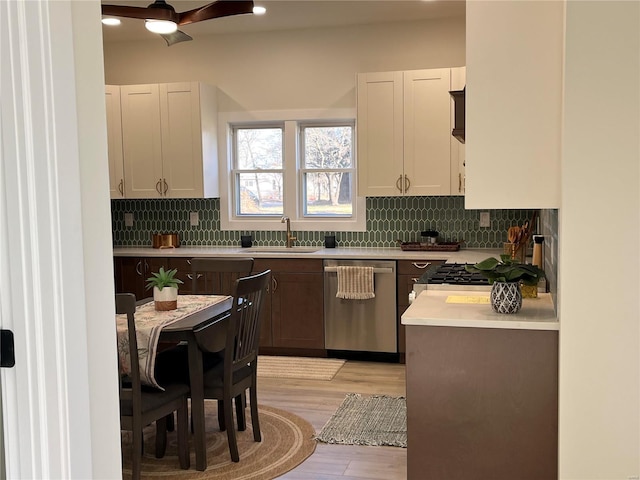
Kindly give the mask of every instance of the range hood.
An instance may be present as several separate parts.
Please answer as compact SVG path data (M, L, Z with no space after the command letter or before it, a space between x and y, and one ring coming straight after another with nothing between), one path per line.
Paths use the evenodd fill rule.
M465 88L462 90L449 92L454 101L454 127L452 131L452 135L463 144L465 143Z

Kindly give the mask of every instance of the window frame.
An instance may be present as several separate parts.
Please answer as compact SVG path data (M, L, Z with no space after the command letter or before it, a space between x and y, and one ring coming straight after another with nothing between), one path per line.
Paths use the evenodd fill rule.
M253 112L220 112L218 116L218 139L220 199L220 222L222 231L275 231L281 229L280 216L264 216L236 215L235 177L233 156L235 148L233 134L234 128L243 127L266 127L282 125L284 129L283 148L283 214L290 218L292 230L338 232L348 231L361 232L366 231L366 198L358 196L357 190L356 113L355 109L267 111ZM300 126L314 125L346 124L353 125L352 167L354 176L352 180L353 211L351 217L327 217L305 216L302 204L302 184L300 154Z

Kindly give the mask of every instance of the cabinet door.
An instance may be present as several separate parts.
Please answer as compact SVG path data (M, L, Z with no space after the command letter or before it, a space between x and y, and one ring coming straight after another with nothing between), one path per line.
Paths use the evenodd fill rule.
M464 195L465 189L465 145L451 135L450 137L451 149L451 195ZM459 91L464 89L466 85L466 67L457 67L451 69L451 91ZM450 131L454 129L455 119L454 113L455 107L453 98L450 99L451 107L450 111L451 119Z
M124 198L124 175L123 154L122 131L120 96L120 87L107 85L105 89L107 128L110 195L112 199Z
M542 1L538 2L467 2L466 19L466 56L468 83L466 102L466 122L471 127L466 129L467 177L464 207L473 209L498 208L520 209L559 208L561 204L561 171L563 115L563 92L565 8L567 2ZM592 113L598 115L595 104Z
M282 272L273 274L275 280L272 293L272 324L273 346L278 347L324 349L323 278L323 273L293 273Z
M402 72L360 73L357 78L357 146L358 178L358 196L396 196L404 193L403 169L403 91Z
M203 198L202 134L200 118L200 104L199 87L197 82L159 84L161 122L163 189L164 196L174 198Z
M406 351L406 328L401 322L401 316L409 306L408 295L413 290L413 286L427 270L429 268L433 268L446 262L446 260L398 260L397 291L398 306L397 304L398 315L397 319L398 323L398 351L403 356Z
M137 299L144 298L145 294L144 286L145 274L144 259L139 257L115 257L114 261L115 279L115 293L133 293Z
M124 165L126 181L125 186L125 197L130 198L160 198L167 187L163 182L159 90L158 85L128 85L120 87L121 95L121 105Z
M406 195L449 195L451 191L451 131L450 68L440 69L419 70L404 72L404 187Z

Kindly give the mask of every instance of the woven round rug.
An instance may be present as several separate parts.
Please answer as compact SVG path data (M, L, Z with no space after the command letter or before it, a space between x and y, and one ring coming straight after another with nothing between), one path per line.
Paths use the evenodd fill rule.
M216 401L205 401L207 448L207 469L202 472L195 470L194 444L190 443L191 463L189 470L181 470L178 461L176 432L169 432L165 457L159 459L155 458L155 426L146 427L141 477L145 479L182 479L251 480L271 480L289 471L301 463L313 453L316 445L314 428L310 423L296 415L279 409L260 405L259 411L262 442L253 441L249 408L247 408L247 429L242 432L236 432L240 458L238 463L231 462L226 432L221 432L218 427ZM123 468L123 479L131 479L131 432L122 432Z

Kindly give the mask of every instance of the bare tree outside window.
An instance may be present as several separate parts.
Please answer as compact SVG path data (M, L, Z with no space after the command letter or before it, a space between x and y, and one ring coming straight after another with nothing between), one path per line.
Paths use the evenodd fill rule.
M303 126L304 161L303 173L305 194L303 203L305 214L311 216L339 216L352 215L353 141L353 125L326 125L322 126Z
M237 194L236 199L236 211L238 215L281 215L283 211L283 135L282 128L235 128L235 173Z

